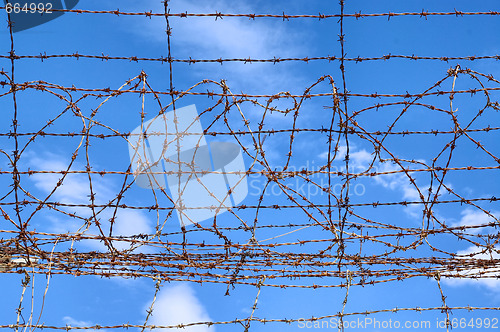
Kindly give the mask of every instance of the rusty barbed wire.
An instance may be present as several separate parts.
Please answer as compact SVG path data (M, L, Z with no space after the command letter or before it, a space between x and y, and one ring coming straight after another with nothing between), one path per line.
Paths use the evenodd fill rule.
M5 222L0 231L0 274L23 274L21 296L15 323L0 320L0 328L65 330L186 328L192 326L235 325L248 332L257 324L311 322L329 319L403 312L440 312L450 326L450 315L461 311L498 312L500 307L452 305L445 295L443 280L498 280L500 276L500 240L498 203L500 194L458 190L449 179L456 177L496 178L500 168L498 149L490 143L497 139L500 81L494 75L465 67L478 60L500 60L500 55L454 56L385 55L374 57L347 57L345 41L349 38L343 19L385 17L499 16L497 11L467 12L455 10L449 12L345 13L345 0L339 0L339 14L316 14L171 13L166 0L163 13L61 9L53 11L87 15L103 14L165 18L167 57L116 56L89 54L17 54L9 13L10 52L0 58L10 62L10 70L1 69L0 99L12 98L11 128L0 133L1 138L13 140L13 147L0 147L0 154L6 161L0 175L10 177L10 187L4 188L0 198L0 211ZM175 113L185 97L203 98L200 118L209 124L202 132L190 131L181 135L220 137L237 145L250 163L241 171L185 169L182 162L164 158L176 170L148 171L150 188L155 188L156 175L182 175L200 183L204 175L240 175L257 182L259 191L247 202L234 204L226 211L234 223L227 225L217 217L187 226L175 227L175 211L205 210L217 211L223 204L180 207L166 188L150 189L141 201L131 198L138 173L131 165L107 170L91 158L95 142L131 145L131 140L145 135L119 129L99 117L104 107L125 96L140 97L140 111L135 114L143 127L148 117L160 117L171 111ZM247 19L337 19L340 56L252 58L186 59L174 58L172 19L200 19L202 17ZM23 320L23 303L26 290L34 285L34 275L47 275L46 296L51 276L98 276L108 278L147 278L157 283L143 324L118 323L113 325L61 326ZM174 89L173 63L272 63L335 61L339 64L339 75L323 75L299 93L250 94L232 91L228 82L205 79L186 89ZM253 286L256 292L247 317L169 325L149 324L161 285L173 281L216 285L222 294L230 295L237 286ZM30 59L63 59L168 63L169 77L164 87L155 87L144 70L117 87L84 87L40 80L17 82L15 64ZM349 92L349 74L345 63L395 60L408 61L460 61L421 91L401 93ZM354 288L407 282L415 278L435 280L440 305L357 311L348 311ZM268 318L259 308L259 296L269 288L317 291L340 288L339 309L331 314L302 318ZM74 144L61 169L48 169L27 163L32 146L49 138ZM39 130L24 130L18 116L18 102L28 93L54 97L55 112L49 117L42 114ZM153 232L119 236L114 229L123 211L141 211L157 221ZM75 231L35 230L34 224L44 213L69 219L80 227ZM312 137L325 148L315 165L295 165L300 145ZM56 195L76 177L88 186L88 200L60 198ZM403 116L417 114L439 114L439 121L428 127L407 128ZM428 159L395 147L406 139L426 139ZM121 184L110 196L102 200L101 182L111 177ZM442 212L442 206L477 218L478 222L460 222ZM467 146L475 151L477 157L456 161L458 146ZM457 252L455 247L441 240L450 238L468 244L474 252ZM403 192L395 197L378 195L379 187L401 187ZM42 194L33 181L52 178L51 189ZM302 118L312 115L326 119L323 124L304 124ZM400 222L406 212L419 222L410 226ZM373 190L373 195L358 195L356 185ZM165 133L147 129L147 137L163 137ZM283 161L271 162L277 145ZM467 97L473 101L461 110L456 107ZM456 82L466 78L471 87L456 86ZM67 119L77 119L77 126L60 124ZM384 208L385 217L369 214ZM152 99L154 105L146 111L146 98ZM312 100L322 107L306 107ZM372 125L369 116L381 119ZM237 188L230 186L226 198Z
M88 14L107 14L129 16L164 17L178 17L182 18L195 17L215 17L216 20L226 17L242 17L251 19L260 18L281 18L283 21L295 18L316 18L320 20L330 18L355 18L357 19L367 17L389 17L387 18L402 16L418 16L427 19L428 16L454 16L458 17L469 16L496 16L500 15L500 11L484 11L472 12L455 10L451 12L431 12L424 10L420 12L400 12L374 13L362 14L361 12L350 14L346 13L336 14L322 14L320 13L316 15L312 14L306 15L302 14L298 15L288 14L283 13L279 14L237 14L217 12L213 13L188 13L187 11L180 13L173 13L167 12L155 13L151 11L147 12L123 12L118 9L114 10L102 10L98 11L94 10L70 9L59 9L53 8L52 11L65 13ZM5 10L6 6L0 6L0 9Z
M19 55L14 53L7 55L0 55L0 58L7 59L39 59L42 61L50 59L64 58L85 59L114 60L125 60L131 62L149 62L172 63L185 63L189 64L204 63L215 63L222 64L228 62L242 62L246 64L259 63L270 63L277 64L283 62L303 62L308 63L312 61L319 61L324 60L329 62L334 61L346 61L359 63L367 61L384 61L394 59L443 61L444 62L465 60L463 61L488 60L500 60L500 55L491 55L449 56L427 56L395 54L387 54L376 57L344 57L330 56L298 57L277 57L265 59L248 57L249 58L228 58L206 59L182 59L171 57L159 57L153 58L133 56L112 56L103 54L99 55L83 54L77 52L72 54L59 54Z
M223 92L219 93L210 90L205 92L181 91L152 91L128 90L124 89L120 90L115 90L108 88L96 88L92 89L86 88L55 86L45 82L41 82L34 84L31 82L16 84L16 90L23 90L30 89L41 90L49 92L53 89L61 89L62 91L85 92L90 92L83 95L84 98L91 96L101 98L109 96L115 97L120 95L130 93L137 94L170 95L179 97L190 96L225 97L262 98L267 98L272 100L294 98L303 98L343 96L352 97L379 98L420 98L430 96L437 96L461 94L469 94L474 95L480 92L490 92L499 91L500 87L486 87L452 91L443 90L421 93L390 94L378 93L349 93L334 92L310 93L301 95L299 94L274 95L258 94L233 93L229 94ZM390 104L378 103L366 109L375 108L380 108L384 106L389 106ZM197 84L205 84L210 83L219 84L219 82L209 80L205 80ZM497 101L488 106L498 110L500 106ZM5 81L0 81L0 86L4 87L10 84ZM499 82L491 75L487 78L496 83ZM404 100L398 103L407 105L411 103ZM0 97L11 93L10 91L0 95ZM432 105L427 105L432 110L436 108ZM99 94L94 94L91 92L102 92ZM275 111L274 107L269 110ZM244 102L239 99L239 103ZM6 73L0 72L1 75Z

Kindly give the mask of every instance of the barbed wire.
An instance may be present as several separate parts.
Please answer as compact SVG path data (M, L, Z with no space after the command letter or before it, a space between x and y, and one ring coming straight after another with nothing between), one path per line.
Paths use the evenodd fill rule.
M0 231L0 274L23 274L22 291L15 324L0 320L0 328L65 330L186 328L191 326L236 325L248 332L258 323L292 323L350 317L402 312L440 312L445 315L447 331L451 325L450 315L458 311L485 311L497 314L500 307L450 305L441 283L443 278L465 280L497 280L500 276L498 193L463 192L451 183L458 177L467 183L496 176L500 167L497 149L491 146L500 128L495 121L500 105L496 97L500 82L492 75L465 66L476 60L500 60L500 55L450 56L385 55L377 57L347 57L345 19L383 17L499 16L497 11L465 12L456 10L448 12L345 13L345 0L339 0L340 14L287 14L171 13L165 0L163 13L57 9L53 11L73 14L164 17L168 57L117 56L84 54L16 54L10 12L9 16L10 52L0 58L10 61L10 69L0 71L1 99L13 98L12 128L0 133L0 137L13 139L13 147L0 147L9 169L0 169L0 174L12 178L0 199L0 210L5 221ZM171 18L196 20L200 17L250 19L338 19L340 56L261 58L178 59L173 57ZM22 320L24 294L36 275L95 276L110 278L146 278L157 282L144 324L121 323L112 325L62 326ZM134 201L131 193L142 171L129 166L107 170L91 158L93 142L119 142L129 147L134 139L166 137L166 132L153 130L145 117L161 118L171 113L176 118L185 97L204 98L199 118L209 125L205 129L181 133L187 137L220 137L237 145L247 163L243 170L201 170L187 167L180 160L181 148L177 139L177 162L165 156L165 146L160 158L175 168L147 171L150 196ZM339 63L339 75L323 75L301 93L250 94L233 92L227 82L205 79L184 90L174 90L173 63L271 63L333 61ZM228 296L236 286L253 286L257 291L247 317L167 325L149 324L161 285L173 281L215 285ZM41 80L20 82L15 79L16 64L27 59L47 60L64 58L109 61L168 63L169 79L165 89L154 88L145 69L118 88L69 86ZM407 61L463 61L445 72L422 91L410 93L350 92L346 63L395 60ZM224 223L217 214L208 220L185 227L180 217L188 218L190 210L220 211L226 198L236 192L241 181L229 187L223 199L203 186L219 205L181 206L173 191L158 185L158 176L178 175L203 184L204 175L235 175L257 181L260 190L248 202L236 202L225 209L233 224ZM313 292L345 288L336 313L305 318L260 318L259 295L268 288L298 288ZM353 288L408 282L413 279L433 279L438 285L439 306L349 311ZM141 133L120 130L98 116L104 107L120 97L139 96ZM55 97L57 111L50 116L39 115L43 123L38 130L24 130L18 115L18 102L26 93ZM27 161L35 143L52 138L74 143L62 169L47 169ZM112 226L121 220L120 211L142 211L157 220L154 232L129 235L114 234ZM313 135L326 151L315 165L296 166L294 161L302 156L299 146L308 142L302 135ZM34 220L45 215L66 217L80 226L76 231L55 231L35 230ZM403 116L423 111L440 116L433 128L408 129ZM66 184L77 177L88 187L88 200L68 199L57 195ZM403 139L426 139L429 156L423 159L409 151L401 152L394 140L404 145ZM119 178L121 187L104 199L97 179ZM472 212L478 222L461 222L445 215L439 207L451 207L460 213ZM459 145L473 147L476 157L457 161ZM442 239L462 241L475 250L464 254ZM53 186L42 195L32 181L51 178ZM404 188L399 197L377 195L379 188ZM312 114L325 120L322 124L303 123L302 118ZM277 145L283 158L277 168L270 159ZM373 189L374 195L357 195L355 184ZM408 212L420 223L409 226L400 222ZM456 107L468 96L473 101L466 104L467 118ZM456 82L465 78L473 87L456 89ZM385 209L384 218L366 212L372 208ZM77 128L64 124L66 119L78 119ZM323 107L310 110L304 105L312 101ZM152 98L156 106L146 110L146 98ZM193 157L203 147L199 141L195 144ZM176 228L176 210L182 226ZM373 126L368 117L381 119ZM185 191L179 182L178 197ZM352 101L361 97L363 107ZM314 195L300 188L314 189ZM292 103L287 109L280 101ZM362 162L356 159L363 152ZM277 125L272 116L280 118Z
M487 60L500 60L500 55L485 55L479 56L475 55L465 56L426 56L394 54L387 54L376 57L344 57L344 58L333 56L297 57L275 57L266 59L249 57L247 58L228 58L206 59L181 59L170 57L164 57L162 56L153 58L133 56L112 56L103 54L99 55L83 54L77 52L72 54L58 54L20 55L16 54L0 55L0 58L7 59L13 58L16 59L39 59L42 61L50 59L65 58L73 58L77 60L81 59L97 59L105 61L112 60L126 60L130 62L138 62L185 63L189 64L204 63L215 63L222 64L228 62L242 62L246 64L259 63L270 63L277 64L283 62L303 62L308 63L314 61L324 60L329 62L334 61L346 61L359 63L367 61L385 61L393 59L420 60L430 60L447 62L464 60L464 61Z
M480 11L476 12L460 11L456 10L448 12L431 12L424 10L420 12L395 12L362 14L361 11L357 13L325 14L320 13L316 15L307 15L301 14L297 15L281 13L283 14L237 14L217 12L213 13L189 13L186 11L181 13L161 12L145 11L147 12L125 12L118 9L114 10L93 10L71 9L60 9L52 8L51 11L65 13L88 14L110 14L118 16L132 16L161 17L167 18L172 17L188 18L189 17L215 17L216 20L226 17L242 17L251 19L260 18L281 18L283 21L295 18L312 18L316 19L339 18L355 18L357 19L367 17L389 17L387 18L402 16L417 16L425 19L429 16L454 16L458 17L469 16L496 16L500 15L500 11ZM6 6L0 6L0 9L6 10Z

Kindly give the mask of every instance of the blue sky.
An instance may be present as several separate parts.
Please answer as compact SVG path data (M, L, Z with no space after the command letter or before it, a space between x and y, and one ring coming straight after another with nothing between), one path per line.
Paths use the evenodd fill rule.
M172 57L181 59L252 58L340 56L338 20L249 18L175 17L171 19ZM388 54L428 56L479 56L500 54L499 16L478 16L384 17L344 18L346 57L377 57ZM82 54L154 58L168 55L164 17L154 17L67 13L58 19L14 35L14 48L17 55ZM155 280L147 279L102 278L93 276L52 275L40 321L51 326L77 326L143 324L155 292ZM322 60L309 62L257 63L173 63L173 83L176 90L185 90L205 79L218 82L223 78L233 93L274 94L286 91L300 95L323 75L330 75L341 92L342 78L338 62ZM148 84L156 91L169 91L169 67L167 63L144 61L57 58L51 59L26 59L15 61L16 82L42 81L65 87L116 89L145 71ZM258 289L239 284L226 296L226 284L181 282L163 282L149 323L163 325L201 321L227 321L249 317ZM447 76L447 70L457 65L499 78L500 64L497 60L454 61L392 59L385 61L346 62L346 85L351 94L399 94L423 92ZM345 312L416 307L439 307L442 303L437 281L422 277L350 288ZM299 319L336 314L341 311L346 289L332 288L315 289L262 287L254 317ZM337 1L232 1L171 0L171 12L186 12L338 14L341 9ZM19 164L19 170L59 171L67 168L76 149L80 151L71 170L83 171L87 162L82 137L37 137L32 143L29 136L18 138L24 148ZM90 133L130 132L140 125L142 101L139 95L130 93L106 100L88 96L77 103L85 117L97 109L94 119L107 127L95 125ZM402 173L360 178L352 182L351 203L419 201L417 190ZM345 13L419 12L423 9L433 12L497 10L496 1L351 1L346 1ZM443 278L441 282L448 306L500 307L500 282L493 278L480 280ZM36 132L63 111L67 104L52 94L31 89L18 92L19 132ZM181 241L179 223L175 214L166 219L166 211L119 209L114 235L153 234L159 226L167 235L165 241ZM388 135L381 158L390 158L389 152L401 159L414 159L428 165L452 138L451 134L437 135ZM301 230L287 228L259 229L255 235L263 244L315 240L324 242L278 247L277 252L314 253L327 247L333 234L313 225ZM471 206L454 203L437 205L433 211L437 219L451 226L497 223L500 212L498 202L483 201ZM443 182L464 198L498 197L498 169L477 171L450 171ZM88 156L95 171L126 171L130 164L127 142L121 137L91 138ZM328 154L327 133L297 133L290 170L317 169L326 163ZM399 227L420 229L422 222L421 205L354 208L358 216ZM448 114L413 105L392 131L453 130L453 124ZM84 226L81 220L44 208L31 218L28 230L51 233L72 233ZM473 244L449 235L434 235L416 250L395 253L401 257L447 256L430 251L430 245L462 256L478 250ZM331 96L303 100L297 122L298 128L328 128L331 120ZM0 326L15 323L23 275L1 274ZM71 174L50 199L66 204L88 204L89 182L86 174ZM164 12L160 0L112 1L80 0L77 9ZM458 141L450 167L479 166L498 166L494 159L463 136ZM402 110L401 104L361 112L355 120L367 131L385 131ZM264 209L259 212L259 226L311 223L304 211L296 209ZM279 133L266 138L264 148L270 169L282 170L289 147L289 133ZM92 175L96 202L102 205L115 197L124 182L123 174ZM484 95L456 94L452 106L461 125L469 122L486 103ZM47 198L60 176L41 173L20 178L22 187L37 198ZM372 144L354 135L350 139L351 168L363 172L374 158ZM434 325L446 317L440 310L420 313L405 312L373 314L377 320L432 321L431 331L443 331ZM82 118L67 110L45 132L65 133L82 131ZM131 185L122 201L129 206L150 206L155 203L150 191ZM347 104L350 113L382 103L405 101L402 97L371 98L351 96ZM344 281L332 277L266 280L269 284L306 285L337 285ZM285 182L293 189L303 190L309 200L317 204L327 204L327 197L303 181L292 177ZM263 130L290 129L294 117L275 112L266 116ZM4 120L0 124L0 133L11 131L12 97L4 86L0 100ZM495 157L499 154L498 131L470 133ZM304 331L298 323L252 323L252 331ZM48 279L38 273L34 281L34 322L39 314ZM256 205L265 183L264 177L249 177L249 194L241 204ZM475 129L498 126L500 115L490 107L470 126ZM195 104L199 113L215 103L205 96L185 96L176 102L177 108ZM245 101L240 108L256 131L264 110ZM262 201L267 205L291 204L273 183ZM191 243L223 244L212 232L188 233ZM499 318L495 311L455 311L452 318ZM449 111L449 100L447 96L426 96L421 102ZM146 120L153 119L161 110L150 94L145 99ZM381 254L389 249L380 243L363 242L363 255ZM479 88L479 83L461 74L456 81L455 90ZM227 212L216 219L221 227L239 227L242 222ZM429 172L414 172L417 185L426 194L431 182ZM345 139L338 139L339 154L331 168L344 171ZM104 250L102 243L88 240L73 244L79 251ZM5 26L0 32L0 54L7 55L10 50L10 36ZM219 325L209 328L201 326L187 331L230 331L243 328L239 325ZM244 130L237 108L230 110L228 119L233 129ZM0 174L1 197L11 191L12 175ZM201 117L202 127L207 128L224 106L219 106ZM226 232L233 242L247 243L250 235L242 231ZM374 169L384 172L398 171L399 165L374 161ZM237 216L252 225L256 210L237 210ZM0 149L12 155L14 140L1 136ZM89 209L62 207L63 212L89 217ZM498 228L484 227L466 236L498 234ZM326 80L313 88L312 93L330 93L331 89ZM293 107L293 99L284 99L271 104L282 110ZM12 237L13 225L2 220L2 238ZM347 243L346 253L359 253L359 240ZM139 248L136 252L159 253L166 248L152 246ZM107 208L100 214L104 229L114 210ZM214 83L198 86L193 91L222 90ZM453 78L448 78L435 90L451 91ZM30 317L30 295L24 304L23 318ZM207 137L208 141L232 141L232 136ZM1 156L0 169L10 171L8 158ZM328 178L317 174L311 179L325 186ZM253 150L251 138L242 136L242 145ZM0 59L2 69L10 71L10 59ZM216 131L228 131L220 120L212 128ZM58 243L54 251L68 250L69 243ZM35 208L26 206L21 216L28 218ZM500 258L498 243L493 245L492 258ZM332 176L334 192L342 180ZM367 229L363 233L378 234L386 230ZM325 208L311 212L319 220ZM400 241L406 245L415 239L409 235ZM491 91L492 102L498 101L498 91ZM435 165L445 166L447 160L442 156ZM453 194L443 194L440 199L457 199ZM96 234L96 227L91 225L85 234ZM362 224L363 219L353 216L349 221ZM482 81L488 87L499 87L495 82ZM162 95L162 105L169 104L169 96ZM81 92L74 92L71 100L79 100ZM159 203L170 206L168 200L160 196ZM393 236L386 241L395 244L398 239ZM209 228L212 223L209 219L201 224ZM247 168L253 160L245 155ZM347 229L350 234L359 234L359 230ZM488 272L498 276L498 267ZM487 253L474 257L488 259ZM12 194L3 200L13 202ZM52 244L42 247L51 252ZM14 217L12 208L4 210ZM362 330L378 331L373 326Z

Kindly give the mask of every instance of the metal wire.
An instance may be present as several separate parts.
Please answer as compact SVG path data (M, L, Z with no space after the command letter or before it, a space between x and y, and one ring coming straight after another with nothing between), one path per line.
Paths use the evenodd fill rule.
M232 288L245 285L255 287L258 292L248 317L222 321L193 322L172 326L157 326L146 323L84 326L55 326L31 322L1 323L0 328L69 330L80 329L177 328L200 325L235 325L249 331L258 323L288 324L298 322L300 318L259 318L258 296L268 288L300 288L310 290L346 288L348 292L339 301L343 311L334 314L309 317L306 321L401 312L445 312L448 326L452 312L462 311L499 311L500 307L448 305L440 281L443 276L464 279L494 279L500 276L498 217L493 211L500 196L462 194L446 181L454 174L498 177L500 160L496 151L478 139L498 135L499 126L491 120L500 107L496 97L500 82L492 74L458 66L451 68L425 90L406 94L355 93L348 91L349 75L345 63L388 61L455 61L500 60L500 55L468 56L429 56L387 54L379 57L347 57L344 44L347 33L344 23L346 19L417 16L426 19L432 16L499 16L500 12L454 12L344 13L344 0L340 0L340 14L298 14L170 13L167 0L164 13L79 10L59 10L70 14L161 17L165 19L168 56L156 58L83 54L17 54L9 16L10 52L0 57L11 61L11 70L2 70L0 86L9 90L0 94L0 98L12 98L13 107L10 117L13 129L0 135L14 141L14 149L1 148L0 153L10 161L11 170L0 170L0 174L12 177L12 187L0 202L0 209L8 227L1 228L0 273L13 274L24 271L23 294L30 282L29 275L53 275L146 278L163 282L178 281L220 285L221 292L230 293ZM239 223L233 226L218 225L218 219L171 231L165 228L174 222L175 204L159 197L170 197L166 190L152 190L154 199L145 204L132 204L124 198L134 184L134 173L129 166L119 170L98 169L89 157L91 139L128 141L132 134L118 131L97 118L98 108L88 113L84 102L91 99L109 103L110 98L129 96L152 96L160 103L158 115L175 108L175 103L187 96L203 98L212 104L200 114L213 124L202 133L211 137L223 137L239 145L247 158L255 161L243 173L261 180L264 188L255 203L235 205L229 212ZM299 58L256 58L180 59L173 56L171 18L195 19L211 16L215 21L228 17L244 19L338 19L340 56L315 56ZM335 61L340 67L339 74L321 76L301 93L258 94L234 93L225 81L204 80L187 89L174 90L173 64L252 62L284 63L285 62ZM121 88L68 86L42 81L16 82L15 63L29 59L62 59L102 61L158 62L169 66L169 82L161 88L151 88L146 71L131 78ZM353 288L388 283L406 282L413 278L428 278L437 280L442 306L394 308L351 312L346 309ZM65 170L27 169L19 166L30 145L47 137L80 142ZM32 91L52 95L60 101L63 111L51 118L37 131L23 131L18 118L19 93ZM154 212L158 217L156 233L119 236L108 233L100 217L106 209L115 211L109 223L112 227L119 209ZM375 200L354 198L350 186L360 180L377 181L397 175L418 194L418 199ZM293 169L291 162L304 133L319 135L328 148L326 161L312 169ZM405 159L393 151L393 139L425 137L435 141L438 148L431 160ZM30 224L43 212L63 215L82 224L84 231L76 233L37 232ZM91 203L57 201L54 196L70 175L87 175ZM439 129L401 129L403 115L423 109L440 114L447 119ZM457 226L435 211L442 206L463 210L469 208L489 218L490 222ZM302 126L300 119L305 115L304 102L322 98L331 120L322 127ZM124 183L107 204L96 201L95 196L100 194L93 186L92 176L118 177ZM282 135L288 146L282 168L277 170L268 159L264 136ZM31 193L28 185L30 176L60 176L57 184L46 197ZM465 165L454 162L459 141L466 141L485 157ZM452 105L454 97L469 96L483 99L468 111L470 120L462 123ZM430 239L451 238L469 243L489 259L457 254L453 247ZM422 222L421 227L400 226L395 208L416 206ZM362 171L351 163L353 142L370 147L372 159ZM66 132L49 129L66 114L72 114L82 120L82 130ZM104 242L106 251L75 252L72 245L87 240ZM371 128L363 117L394 112L398 112L383 127ZM292 116L289 127L273 129L266 125L271 113ZM261 119L253 122L246 117L230 118L248 105L258 108ZM325 196L306 196L290 184L292 179L311 186ZM288 202L272 200L265 193L273 185ZM472 88L455 90L455 82L466 78L477 85ZM385 207L385 218L370 217L366 210ZM333 161L339 158L343 143L346 151L342 168L333 168ZM368 106L361 108L355 107L349 98L363 98ZM78 156L85 156L85 169L72 168ZM287 109L275 105L280 100L293 101L293 106ZM272 231L270 237L262 240L255 233L260 230ZM409 256L406 252L425 249L433 253ZM10 261L13 256L25 258L28 263L21 265ZM205 241L189 240L192 234L204 234ZM136 248L150 248L155 253L137 253ZM87 234L89 226L96 226L99 234ZM450 101L450 109L443 109L443 97ZM118 249L115 243L127 244L129 249ZM321 238L306 236L307 232L321 234ZM334 183L341 186L340 192L333 192ZM362 249L363 245L377 249L372 252ZM83 209L92 212L90 218L82 213ZM326 177L327 183L319 182L318 176ZM431 179L424 184L417 176ZM235 174L214 170L213 174ZM391 168L376 168L390 163ZM289 210L297 219L290 220ZM198 209L218 208L205 206Z

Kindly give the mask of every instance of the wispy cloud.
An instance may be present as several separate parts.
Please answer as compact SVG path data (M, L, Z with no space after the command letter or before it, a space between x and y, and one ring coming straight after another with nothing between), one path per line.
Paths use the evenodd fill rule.
M482 268L467 269L458 273L465 278L446 278L445 282L453 286L479 285L500 293L500 284L498 264L491 264L493 265L484 264ZM493 211L489 212L495 217L491 216L482 211L469 208L461 212L461 216L460 220L450 225L455 227L460 226L471 226L486 225L496 221L500 215L499 211ZM481 260L491 261L496 259L500 259L500 246L494 248L490 251L486 251L482 248L476 246L472 246L464 250L457 251L457 257L464 259ZM479 227L477 228L469 228L464 231L470 234L487 233L494 230L488 227Z
M416 186L411 185L409 178L405 174L399 173L394 173L381 176L375 176L375 182L381 185L385 188L392 190L399 190L402 194L402 198L408 200L419 200L419 196L418 192L415 187ZM395 164L385 162L387 163L377 163L377 168L379 172L391 172L401 170L400 166Z
M178 20L173 22L177 40L175 42L184 45L202 56L234 58L232 57L249 57L258 58L290 55L292 48L283 46L292 46L286 40L287 33L282 24L277 25L261 20L254 21L240 18L226 18L215 21L213 17L207 18ZM223 10L229 12L249 12L256 10L247 4L236 4L234 2L224 1L197 2L189 1L173 4L172 11L181 10L193 13L214 12Z
M90 198L90 182L86 173L71 173L66 175L62 183L53 194L50 200L66 204L86 205L91 203ZM128 236L142 234L151 234L153 229L147 216L140 211L121 208L116 211L116 216L114 220L113 231L113 236ZM31 155L27 164L32 170L57 172L66 171L70 161L63 157L52 153L45 152L38 155ZM109 179L98 176L92 178L92 191L95 196L95 204L105 204L114 199L119 191L119 186ZM82 230L83 221L75 219L71 219L64 215L51 214L44 216L52 222L48 230L60 233L74 233ZM36 173L29 177L35 188L44 195L49 195L63 176L59 173ZM98 214L103 231L109 232L110 226L109 220L113 217L114 208L106 208ZM87 207L61 207L69 213L74 213L83 218L88 218L92 216L92 210ZM103 244L97 241L85 241L84 244L94 249L104 249ZM98 228L93 225L84 232L88 235L99 235ZM116 249L124 249L130 246L125 242L116 241L114 245ZM70 171L79 171L84 170L83 164L74 163Z
M170 22L172 30L172 43L182 46L177 50L185 55L195 55L201 57L216 57L229 58L236 57L240 58L257 57L289 56L299 50L290 43L291 31L287 30L282 24L276 24L268 20L250 20L246 18L236 18L226 17L215 20L214 17L199 17L179 18L173 17ZM222 11L232 13L240 13L255 12L256 8L247 2L233 2L225 0L209 1L197 1L187 0L180 2L171 2L169 7L172 13L184 12L193 13L213 13ZM166 42L165 23L163 19L151 24L143 24L147 29L142 32L162 43ZM148 7L158 12L163 11L163 5L159 2L151 2Z
M486 265L485 263L485 267L480 269L479 268L469 269L458 273L463 278L447 278L443 279L444 282L452 286L456 286L477 285L485 287L496 292L500 292L500 284L498 264ZM485 252L476 246L472 246L468 248L457 252L458 257L463 259L482 260L492 261L500 259L500 247L496 247L490 252Z
M207 311L196 295L194 290L188 284L179 284L161 290L158 295L154 306L153 313L150 319L149 323L155 325L169 326L173 325L186 324L200 322L208 322L212 321ZM186 327L181 331L194 332L215 332L215 326L199 325ZM145 308L149 308L148 304Z
M469 208L461 212L461 217L459 221L452 224L453 227L464 226L473 226L486 225L493 222L498 221L493 217L500 218L500 211L493 211L489 213L495 217L490 216L484 212L480 210L474 210ZM467 228L465 232L475 234L485 230L488 227L480 227L476 228Z
M62 319L62 320L67 326L76 327L85 327L94 326L97 324L95 324L91 321L77 320L70 316L64 316ZM99 331L105 332L108 330L103 329L99 329ZM94 329L89 329L91 330L86 330L89 331L98 331Z
M62 203L67 204L89 204L90 188L87 174L77 174L73 173L66 175L63 183L56 191L52 197ZM55 172L66 171L68 167L70 159L66 160L61 156L49 152L45 152L39 155L34 155L29 158L28 166L32 169L39 171L44 171ZM53 173L35 173L29 177L34 183L36 188L47 194L53 190L63 175L61 173L57 174ZM93 190L96 194L96 200L101 202L105 200L105 197L112 197L112 191L110 190L111 184L107 179L96 179L93 184ZM75 163L71 170L83 170L82 165Z
M235 18L227 17L215 19L214 17L190 17L186 18L172 17L170 23L172 31L171 40L174 58L211 59L226 59L237 58L268 59L288 57L301 57L311 53L306 32L291 28L291 24L285 24L271 20L250 20L246 18ZM218 63L180 64L178 68L183 68L183 78L186 73L196 80L211 79L217 81L224 79L232 90L253 93L257 90L276 93L289 90L294 87L304 90L304 83L300 82L301 72L297 70L291 70L290 64L282 63L277 64L249 62L227 62L222 65ZM235 2L226 0L208 1L197 1L187 0L171 2L169 8L172 13L186 12L191 13L213 13L217 12L240 13L257 12L258 8L248 2ZM166 45L165 20L161 17L147 21L139 20L133 27L129 26L123 27L144 39L160 45L164 50ZM150 1L147 8L159 13L164 10L163 5L157 1Z
M77 327L81 327L90 326L93 324L89 321L77 320L69 316L64 316L62 319L64 323L70 326Z
M418 192L414 185L412 185L407 175L403 173L382 174L373 177L373 183L386 189L390 192L396 192L399 199L410 201L419 201L420 197ZM382 163L376 159L374 163L374 156L369 150L357 148L355 144L351 144L349 154L350 172L358 172L356 173L366 172L373 161L373 168L369 172L391 172L401 170L400 166L396 164L388 162ZM343 163L346 157L347 149L345 145L340 145L335 159L336 162L342 162L340 169L345 172L345 167ZM410 216L415 218L421 216L421 207L417 205L407 205L404 211ZM321 159L327 159L328 152L324 152L317 156Z

